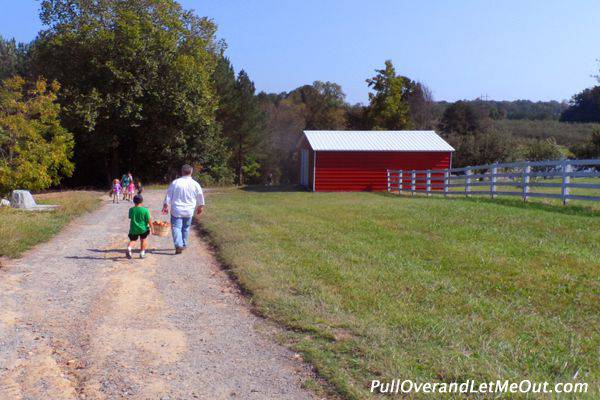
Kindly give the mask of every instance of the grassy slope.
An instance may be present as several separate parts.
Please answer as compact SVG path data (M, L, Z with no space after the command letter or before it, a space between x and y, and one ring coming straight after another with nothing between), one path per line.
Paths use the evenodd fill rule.
M39 243L47 240L61 230L63 226L74 218L97 207L100 203L99 192L71 191L66 192L42 194L33 196L39 204L57 204L61 206L57 211L39 212L21 211L5 207L0 208L0 256L18 257L26 250Z
M599 307L600 213L537 204L523 205L517 200L490 201L473 199L400 198L384 194L354 193L263 193L229 190L210 194L208 209L202 223L220 250L220 255L252 295L259 311L295 330L285 338L310 361L346 398L365 398L370 379L379 377L445 381L508 379L568 381L577 373L582 381L598 383Z

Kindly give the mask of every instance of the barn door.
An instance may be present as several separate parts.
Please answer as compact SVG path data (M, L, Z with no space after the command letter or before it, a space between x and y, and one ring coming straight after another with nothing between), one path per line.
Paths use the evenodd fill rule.
M301 151L300 174L300 184L303 186L308 186L309 169L308 156L308 150L306 149L302 149Z

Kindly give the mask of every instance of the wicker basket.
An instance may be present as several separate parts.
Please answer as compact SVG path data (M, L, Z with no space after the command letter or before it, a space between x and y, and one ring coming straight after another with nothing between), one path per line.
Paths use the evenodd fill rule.
M154 222L153 223L153 234L157 236L168 236L171 227L170 224L164 225L160 225Z

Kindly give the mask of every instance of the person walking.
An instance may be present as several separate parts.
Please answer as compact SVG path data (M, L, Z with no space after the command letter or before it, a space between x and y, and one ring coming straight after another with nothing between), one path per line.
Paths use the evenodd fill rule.
M194 213L198 215L202 214L205 203L202 189L199 183L192 178L193 168L187 164L182 166L181 172L182 176L171 183L167 191L163 204L162 214L167 214L170 206L172 234L175 249L175 254L181 254L188 244L190 227Z
M128 194L127 189L132 179L131 171L130 173L128 170L128 173L123 175L120 182L123 189L123 200L128 200Z

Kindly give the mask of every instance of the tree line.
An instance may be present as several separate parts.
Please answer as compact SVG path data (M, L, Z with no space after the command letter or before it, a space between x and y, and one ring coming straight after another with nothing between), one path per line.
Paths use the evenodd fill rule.
M39 15L45 27L32 43L24 44L0 38L0 190L7 191L18 186L38 189L56 184L65 176L64 184L80 186L104 185L130 168L145 181L164 181L174 176L182 162L195 164L202 183L260 183L269 175L277 182L290 183L296 180L295 147L304 129L335 129L370 130L437 129L457 148L455 165L474 164L520 158L554 158L571 153L594 155L596 135L572 150L548 138L524 138L509 134L498 126L497 121L509 119L600 122L590 103L597 104L596 87L576 95L570 103L517 101L513 102L476 101L436 102L427 86L397 72L390 60L364 82L370 89L368 104L349 104L341 87L337 83L317 81L283 93L257 93L253 81L243 69L236 73L226 54L226 42L218 39L216 22L184 9L174 0L134 0L126 2L115 0L42 0Z

